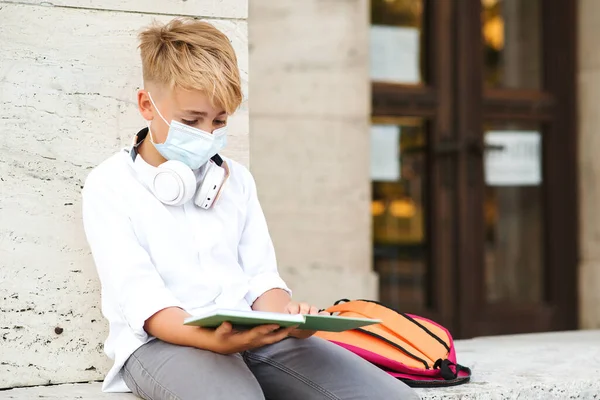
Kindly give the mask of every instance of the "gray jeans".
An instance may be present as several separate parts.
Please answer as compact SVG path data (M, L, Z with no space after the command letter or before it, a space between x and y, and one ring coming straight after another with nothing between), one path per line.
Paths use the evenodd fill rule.
M128 387L138 396L147 400L256 400L260 399L279 400L306 400L317 399L340 400L411 400L420 398L412 389L349 351L319 338L299 340L290 338L269 346L235 355L221 355L208 351L179 346L156 340L148 343L137 350L124 365L123 376Z

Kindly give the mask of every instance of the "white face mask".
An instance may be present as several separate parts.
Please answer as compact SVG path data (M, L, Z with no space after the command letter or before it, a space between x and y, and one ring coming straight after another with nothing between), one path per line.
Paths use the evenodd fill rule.
M200 129L194 128L174 120L170 123L165 119L156 106L149 92L148 93L150 100L161 118L169 127L168 135L164 143L156 143L153 138L149 121L148 126L150 139L157 151L167 160L176 160L182 162L192 169L198 169L225 147L227 140L227 126L217 129L212 133L204 131Z

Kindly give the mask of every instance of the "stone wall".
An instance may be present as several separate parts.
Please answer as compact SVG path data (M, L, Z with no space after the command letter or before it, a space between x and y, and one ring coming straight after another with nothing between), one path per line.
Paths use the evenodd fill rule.
M247 0L144 1L140 0L56 0L51 3L31 0L15 2L0 0L0 373L0 388L52 383L84 381L102 378L110 364L102 352L107 326L99 310L98 281L80 222L80 188L91 168L129 142L133 134L145 124L137 112L135 94L141 82L136 36L139 29L156 19L166 22L176 13L206 17L230 36L237 51L246 87L248 66L247 37ZM232 121L232 138L225 154L248 163L248 113L245 104Z
M371 265L370 166L369 138L370 104L368 42L369 2L364 0L329 1L317 0L252 0L249 4L250 68L253 77L250 89L252 95L251 110L250 163L276 247L281 273L291 286L297 299L325 305L340 297L375 297L377 284Z
M578 106L579 112L579 169L580 229L581 257L579 274L580 324L581 328L600 328L600 255L600 159L597 154L600 149L600 115L599 111L600 95L600 42L597 38L600 33L600 3L596 0L579 0L579 24L578 28L579 44Z

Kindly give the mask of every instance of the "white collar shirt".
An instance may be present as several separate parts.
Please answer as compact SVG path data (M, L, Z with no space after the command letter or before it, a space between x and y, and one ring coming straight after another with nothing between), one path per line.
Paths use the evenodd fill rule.
M180 206L166 206L155 197L144 182L155 167L148 164L138 155L133 162L128 151L121 151L102 163L89 174L82 192L82 207L84 228L101 284L101 301L102 311L109 324L109 334L104 347L105 352L114 362L103 383L103 392L130 392L121 376L123 365L135 350L152 339L143 328L145 321L156 312L169 307L180 307L191 314L217 307L250 311L252 303L261 295L270 289L279 288L292 293L278 274L274 249L262 209L258 201L254 179L247 169L233 160L225 159L230 169L230 175L217 202L208 210L200 209L191 201ZM195 172L199 183L203 177L202 169Z

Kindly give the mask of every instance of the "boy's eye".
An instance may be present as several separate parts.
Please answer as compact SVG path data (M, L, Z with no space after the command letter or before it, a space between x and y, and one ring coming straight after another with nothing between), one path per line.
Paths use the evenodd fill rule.
M197 124L198 122L198 120L188 120L182 119L182 121L184 124L192 126Z
M220 126L227 124L225 120L215 120L214 123L215 125Z

